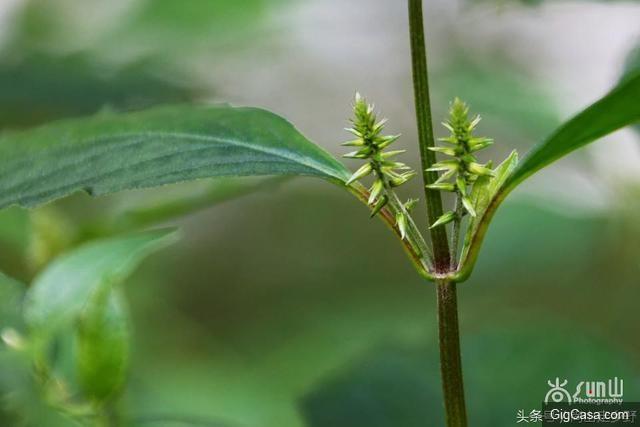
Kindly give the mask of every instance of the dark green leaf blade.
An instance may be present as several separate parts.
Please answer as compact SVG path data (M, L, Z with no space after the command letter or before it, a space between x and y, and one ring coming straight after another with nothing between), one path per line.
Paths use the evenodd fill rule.
M569 153L612 132L640 121L640 71L628 77L608 94L559 128L551 137L531 150L523 159L505 184L505 190L509 191L532 174Z
M25 298L25 320L33 332L45 338L68 323L76 320L93 295L111 287L124 279L145 256L173 242L176 237L175 231L164 229L132 234L96 241L82 246L58 258L35 279Z
M127 114L102 114L91 118L57 122L28 131L6 135L0 138L0 208L15 204L32 207L80 190L99 195L135 188L144 188L208 177L266 175L302 175L319 177L341 184L347 180L350 174L345 167L326 152L308 140L288 122L275 114L255 108L237 108L222 105L207 107L165 107Z

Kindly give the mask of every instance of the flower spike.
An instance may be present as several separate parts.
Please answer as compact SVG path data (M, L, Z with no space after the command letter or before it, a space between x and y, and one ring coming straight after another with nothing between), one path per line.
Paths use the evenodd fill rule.
M473 132L480 122L480 115L469 119L469 106L456 97L450 108L448 120L442 124L450 131L450 135L438 140L447 144L447 146L429 147L430 150L450 157L451 159L441 161L432 165L427 171L444 173L434 183L426 187L433 190L456 192L461 207L454 212L450 211L441 216L431 227L445 225L455 220L461 220L462 215L468 214L475 217L476 213L470 194L469 187L473 185L480 176L494 176L490 163L482 166L473 154L493 144L493 140L489 138L473 136Z
M395 162L395 158L406 150L394 150L386 151L384 150L398 140L399 135L382 135L387 119L378 119L373 105L368 103L358 92L354 100L352 126L346 129L357 138L341 144L345 146L355 147L358 149L343 156L368 161L354 173L347 182L347 185L373 174L375 178L367 201L373 210L373 215L377 214L389 201L389 192L393 188L404 184L416 175L405 163ZM406 233L406 219L397 218L397 227L404 227Z

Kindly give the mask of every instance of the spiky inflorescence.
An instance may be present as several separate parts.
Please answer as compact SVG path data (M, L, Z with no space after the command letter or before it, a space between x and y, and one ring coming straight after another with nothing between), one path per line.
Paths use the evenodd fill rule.
M493 144L493 139L473 136L473 132L480 121L480 117L476 116L470 121L469 116L469 108L461 99L456 98L450 108L448 121L442 124L451 132L449 137L438 139L448 145L428 148L431 150L451 157L452 158L434 164L427 171L444 172L435 183L426 187L430 189L443 191L456 192L462 205L463 209L444 213L431 227L435 227L446 224L460 218L460 216L467 213L475 217L476 215L468 193L469 187L481 176L493 176L490 163L485 165L480 164L473 154Z
M344 143L343 145L357 147L356 151L347 154L343 157L367 160L367 163L358 169L347 182L348 185L371 174L375 176L370 192L368 203L373 208L372 217L382 210L391 200L392 204L396 196L392 192L392 188L400 186L417 174L403 163L391 160L396 156L405 152L406 150L384 151L398 139L399 135L386 136L381 134L387 119L377 120L373 105L367 103L365 99L356 93L353 109L355 116L351 119L352 127L345 129L354 135L356 139ZM396 223L404 239L406 235L407 222L406 213L416 202L409 200L396 214Z

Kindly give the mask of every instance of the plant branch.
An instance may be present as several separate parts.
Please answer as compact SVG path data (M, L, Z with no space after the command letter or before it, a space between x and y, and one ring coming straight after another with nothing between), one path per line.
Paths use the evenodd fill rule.
M428 271L431 271L433 266L433 253L420 232L411 215L400 200L395 192L391 189L387 191L390 197L390 204L396 212L402 212L407 219L407 238L419 253L422 259L422 260Z
M437 294L441 372L446 418L446 426L451 427L467 427L467 421L460 351L458 320L457 295L456 283L448 280L437 280Z
M422 6L422 0L409 0L409 18L414 92L423 179L425 185L433 184L438 178L437 172L426 172L436 160L435 153L428 149L435 146L433 131L429 89L427 60L424 33ZM446 227L436 227L430 230L434 253L435 268L437 273L444 273L450 270L450 255ZM442 200L439 192L425 188L425 193L427 204L427 213L429 224L433 224L443 213Z
M399 239L409 258L420 275L430 281L434 281L435 277L431 272L431 267L428 256L430 252L429 248L414 222L409 215L408 220L407 239L402 239L400 231L396 225L395 216L396 212L392 212L388 207L395 209L391 203L387 207L383 208L376 216L380 217L385 224L390 228ZM363 203L368 206L369 191L360 183L355 182L346 187L350 192Z

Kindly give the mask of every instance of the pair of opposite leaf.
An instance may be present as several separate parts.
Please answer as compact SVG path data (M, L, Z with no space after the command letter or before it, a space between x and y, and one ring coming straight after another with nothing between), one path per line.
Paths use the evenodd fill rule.
M426 171L442 173L433 184L427 185L427 189L457 193L457 199L461 204L460 208L443 214L429 227L433 228L447 224L455 220L461 220L466 213L473 217L477 215L470 197L470 190L479 177L490 177L494 175L491 162L481 165L473 154L493 144L493 139L475 136L474 131L480 121L480 115L469 120L469 107L457 97L451 105L448 120L442 124L450 131L450 136L438 139L446 146L429 147L429 150L452 157L434 164ZM369 161L358 169L347 182L348 185L371 174L375 176L368 201L374 217L395 195L392 190L408 181L417 174L403 163L391 159L407 150L384 151L393 143L398 140L399 135L387 136L381 134L387 119L378 121L372 104L369 104L357 93L353 109L352 127L345 130L354 134L357 138L342 145L358 147L358 150L344 155L344 157L367 160ZM416 199L410 199L396 214L396 222L403 238L406 237L407 214L416 203Z

